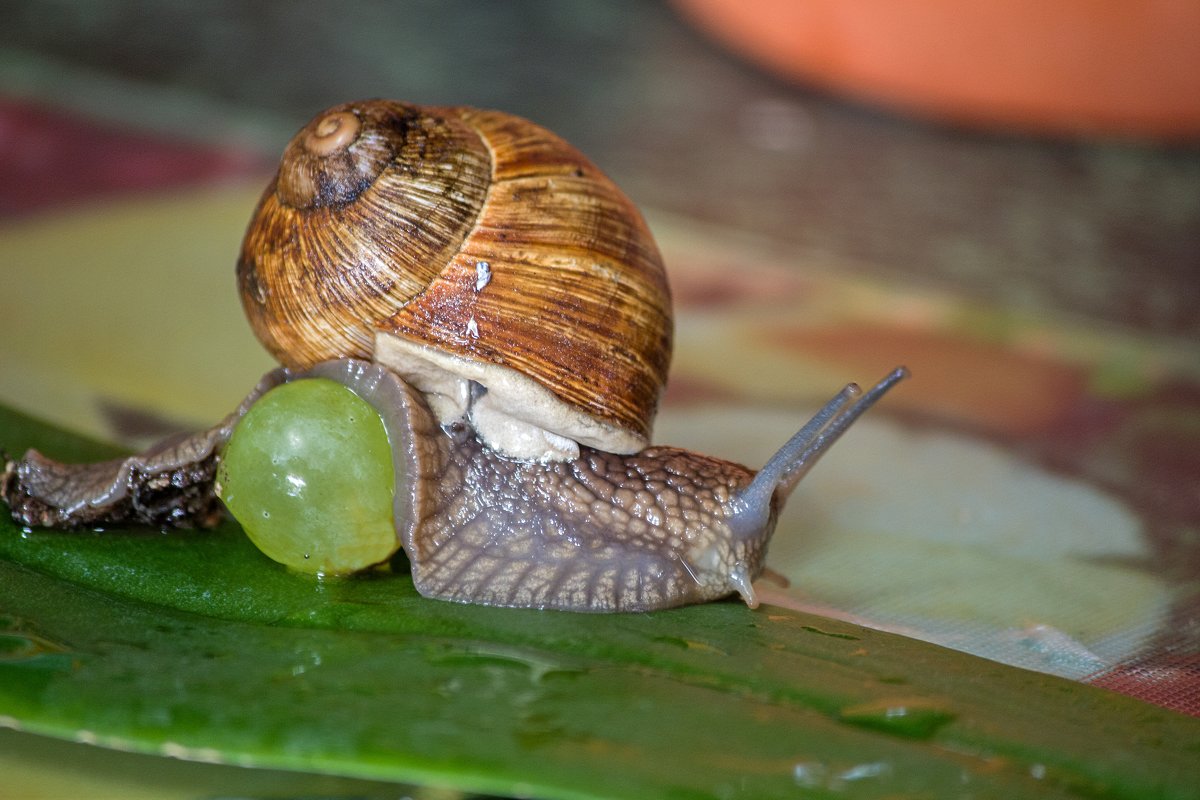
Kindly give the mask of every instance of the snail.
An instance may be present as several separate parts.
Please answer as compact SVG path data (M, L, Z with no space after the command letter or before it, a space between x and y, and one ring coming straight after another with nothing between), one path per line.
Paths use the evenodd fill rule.
M62 465L33 451L4 463L0 491L20 525L70 527L132 522L168 527L210 526L222 516L221 497L264 552L298 570L323 573L352 572L382 563L403 547L416 589L426 597L494 605L589 611L646 611L738 595L751 607L779 512L791 490L850 424L908 373L899 367L866 393L852 383L830 401L759 470L690 451L647 444L671 355L672 317L666 274L648 228L633 204L578 151L540 126L501 112L370 101L341 105L320 114L293 138L249 225L236 270L244 308L258 338L283 366L267 375L232 415L207 431L166 441L141 454L94 465ZM304 456L269 501L241 500L249 468L239 466L258 419L273 414L330 437L344 420L381 422L381 434L363 429L361 442L384 442L385 462L371 468L387 476L389 513L374 511L362 543L326 542L327 522L314 523L315 538L297 540L290 521L281 545L265 523L277 495L303 496L307 469L341 472L337 455ZM290 396L301 388L335 411L328 419ZM281 424L288 440L304 439L290 421ZM381 512L392 531L378 533ZM266 446L272 464L285 457Z

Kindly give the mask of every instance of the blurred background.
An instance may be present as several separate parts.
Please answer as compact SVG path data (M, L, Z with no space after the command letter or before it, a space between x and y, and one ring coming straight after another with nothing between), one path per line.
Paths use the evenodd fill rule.
M5 210L20 214L60 191L74 196L109 165L89 163L86 140L56 141L54 159L72 172L20 174L43 164L13 162L23 102L186 143L241 149L268 164L293 132L321 108L352 98L384 95L423 103L492 106L529 117L567 137L606 170L643 206L767 237L776 247L838 255L874 274L944 286L990 301L1027 307L1046 306L1164 333L1196 336L1200 310L1190 289L1200 266L1200 58L1195 47L1200 21L1192 3L1070 2L1053 12L1028 4L974 21L946 2L926 4L925 17L903 27L890 3L871 2L839 15L836 4L523 0L497 4L470 2L328 3L12 2L0 4L0 92L8 105L2 145L6 183L22 187Z
M984 8L945 1L919 4L700 0L331 2L0 2L0 400L97 435L133 442L176 424L206 423L232 406L268 361L249 338L232 293L233 254L253 204L289 137L322 108L363 96L499 108L533 119L579 146L644 209L665 254L677 301L677 351L658 438L759 464L803 411L848 379L869 380L901 361L915 374L805 492L793 547L779 542L771 564L793 578L793 591L775 598L1024 666L1099 683L1192 714L1200 713L1200 54L1200 12L1193 2L1027 2ZM81 335L80 319L104 319Z

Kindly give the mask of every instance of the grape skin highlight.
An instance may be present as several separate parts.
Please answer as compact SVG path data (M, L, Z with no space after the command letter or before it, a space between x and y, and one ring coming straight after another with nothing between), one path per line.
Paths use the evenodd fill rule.
M272 559L300 572L323 574L347 574L387 560L399 546L393 523L394 472L390 444L382 421L375 409L351 390L329 379L302 379L276 387L259 399L238 423L222 455L217 478L217 493L256 546Z

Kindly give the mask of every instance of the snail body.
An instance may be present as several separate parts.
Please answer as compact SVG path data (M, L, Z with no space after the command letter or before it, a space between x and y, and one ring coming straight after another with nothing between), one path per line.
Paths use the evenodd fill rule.
M794 486L856 419L907 374L899 368L865 394L853 383L831 400L759 470L674 447L652 447L635 454L615 454L584 447L576 460L545 462L515 460L491 449L467 427L440 427L420 392L384 366L360 360L343 359L320 363L302 373L281 368L265 376L236 412L211 429L128 458L87 465L60 465L32 451L0 474L0 491L19 524L62 528L130 521L166 527L213 523L211 517L190 516L183 502L224 493L240 423L285 384L319 378L347 387L379 414L390 444L393 540L382 546L376 526L345 523L360 513L341 498L319 513L309 531L291 529L250 536L266 554L297 570L324 573L353 572L376 566L402 547L409 561L414 586L424 597L492 605L586 611L643 611L709 601L737 593L751 608L759 603L752 583L762 572L779 512ZM255 527L259 507L274 507L254 500L228 504L249 531ZM181 506L174 514L163 513L164 502L148 503L174 480ZM330 524L338 527L337 556L321 553ZM294 474L280 475L278 491L293 495ZM301 419L301 427L323 427L320 419ZM325 471L341 472L340 463L315 465ZM321 459L328 459L327 443L320 443Z
M370 545L328 543L328 521L314 535L286 530L283 544L250 534L271 557L305 572L351 572L375 566L403 547L416 589L427 597L495 605L589 611L651 610L739 595L751 606L780 509L796 484L852 422L908 373L900 367L865 394L853 383L831 400L759 470L682 449L647 446L671 353L672 315L665 273L651 236L633 204L583 156L550 132L512 115L459 108L427 108L370 100L324 111L297 134L253 215L238 262L238 283L251 328L283 366L264 378L236 411L213 428L126 459L92 465L62 465L34 452L2 464L0 492L20 524L59 527L133 522L183 527L213 524L218 492L250 531L256 503L231 500L239 481L234 455L244 418L282 384L317 378L345 386L380 415L390 449L392 537L373 524Z
M397 545L402 545L410 563L414 586L426 597L494 605L594 611L644 610L704 601L739 592L750 604L757 604L751 582L762 570L765 547L775 523L775 497L770 495L760 529L738 536L736 500L753 481L755 473L741 465L676 448L652 447L635 454L614 454L584 447L578 459L545 463L515 460L496 453L469 429L450 434L438 428L420 394L387 368L359 361L342 360L320 364L304 376L329 379L348 387L379 410L393 448Z

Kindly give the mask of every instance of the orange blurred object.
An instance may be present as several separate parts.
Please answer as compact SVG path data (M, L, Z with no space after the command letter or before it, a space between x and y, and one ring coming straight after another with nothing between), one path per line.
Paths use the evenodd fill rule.
M718 39L782 75L901 110L952 123L1055 134L1145 136L1178 141L1200 138L1200 3L1195 0L1011 0L999 4L956 0L674 0L679 8Z

